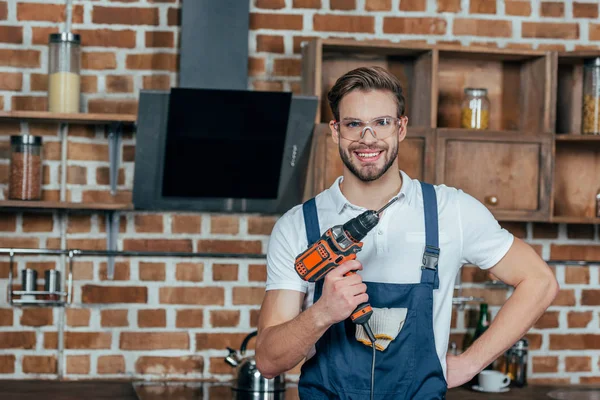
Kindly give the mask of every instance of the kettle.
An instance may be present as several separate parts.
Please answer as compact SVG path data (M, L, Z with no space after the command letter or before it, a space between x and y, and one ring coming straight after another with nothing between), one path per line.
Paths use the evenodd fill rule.
M236 372L235 377L232 381L232 390L236 392L238 399L284 399L285 391L285 374L281 374L271 379L264 378L257 368L254 356L244 357L247 345L250 340L258 334L257 330L249 334L243 341L239 353L234 349L227 347L229 354L225 359L228 364L236 368Z

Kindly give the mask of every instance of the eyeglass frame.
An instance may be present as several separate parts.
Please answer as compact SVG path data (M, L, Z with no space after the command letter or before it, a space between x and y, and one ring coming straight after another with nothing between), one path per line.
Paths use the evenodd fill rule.
M387 118L392 120L397 123L399 128L403 128L401 122L407 120L406 116L396 117L386 116L373 117L371 120L365 122L359 119L349 119L349 121L355 121L366 124L362 131L359 139L351 139L344 137L341 133L340 125L342 121L331 121L331 125L338 133L339 137L340 137L351 142L355 142L363 139L365 135L365 132L368 128L371 132L371 135L377 140L383 140L388 138L392 136L392 134L383 138L379 138L375 130L371 125L372 122L380 119Z

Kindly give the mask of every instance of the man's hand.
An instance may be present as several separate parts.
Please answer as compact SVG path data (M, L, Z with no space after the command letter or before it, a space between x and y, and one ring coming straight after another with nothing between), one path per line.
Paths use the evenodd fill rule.
M325 276L322 295L314 305L322 316L324 321L328 326L344 320L349 317L359 304L369 301L366 292L367 287L362 281L362 277L356 273L349 276L343 275L353 270L362 270L362 264L357 260L352 260L344 263L332 270Z
M447 354L446 360L447 366L447 384L449 389L455 387L457 387L471 380L478 372L476 368L474 368L473 364L464 353L460 355Z

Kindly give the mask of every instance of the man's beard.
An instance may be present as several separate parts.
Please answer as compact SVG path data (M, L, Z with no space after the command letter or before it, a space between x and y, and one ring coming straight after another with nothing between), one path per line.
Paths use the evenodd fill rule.
M354 149L349 148L345 150L339 144L339 153L343 162L350 172L362 181L365 182L373 181L378 179L396 162L398 155L398 142L396 142L393 148L384 149L376 148L366 148L358 146ZM359 150L386 150L387 159L383 167L379 170L374 166L368 166L361 169L353 163L352 152Z

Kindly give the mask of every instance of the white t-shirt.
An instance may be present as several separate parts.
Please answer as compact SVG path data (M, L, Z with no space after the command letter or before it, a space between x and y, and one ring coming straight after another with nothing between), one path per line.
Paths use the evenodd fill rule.
M433 301L434 335L437 353L446 377L446 364L445 359L448 346L452 309L452 299L456 275L463 264L472 264L484 269L492 268L507 253L513 242L513 235L501 227L488 209L476 199L460 190L443 185L435 185L438 207L439 241L440 253L438 269L440 286L434 292ZM357 254L357 259L363 264L363 270L359 272L364 281L392 283L419 283L421 275L421 263L425 241L424 214L420 182L401 171L403 181L398 200L385 211L378 225L364 238L362 251ZM267 276L266 290L286 289L307 293L304 300L303 310L311 306L313 302L314 284L302 280L294 270L295 257L307 248L307 240L302 205L297 205L284 214L276 223L269 241L267 253ZM332 186L317 195L316 200L321 234L334 225L342 224L362 213L366 209L350 204L338 187L343 177L339 177ZM313 348L308 357L315 354Z

